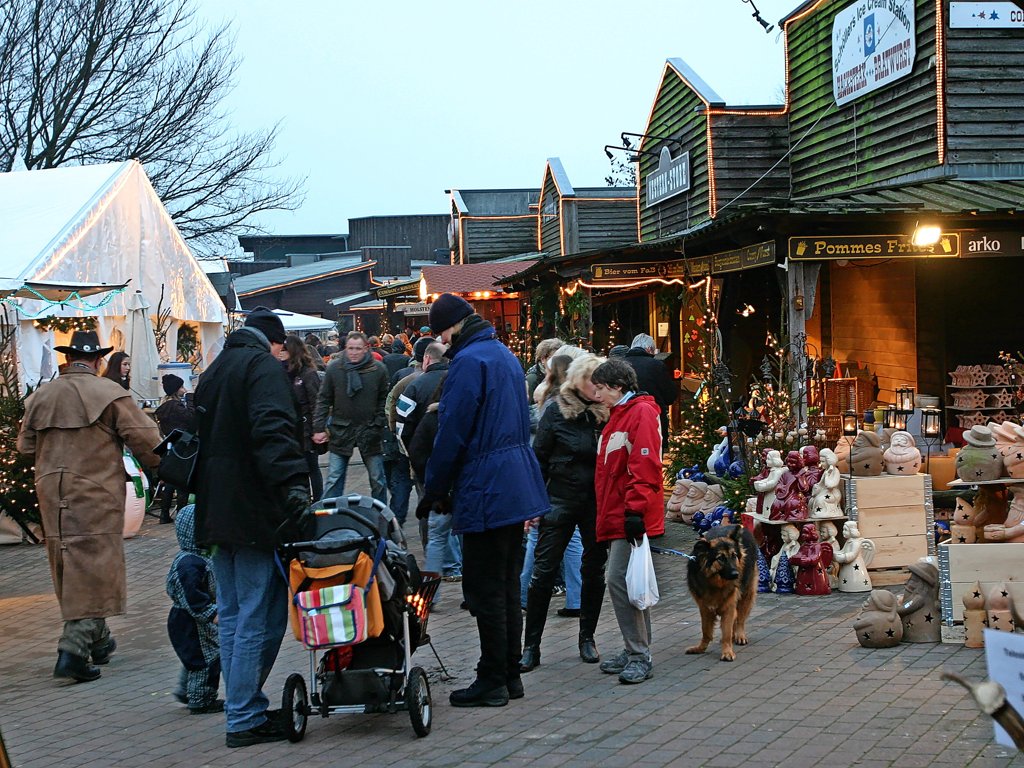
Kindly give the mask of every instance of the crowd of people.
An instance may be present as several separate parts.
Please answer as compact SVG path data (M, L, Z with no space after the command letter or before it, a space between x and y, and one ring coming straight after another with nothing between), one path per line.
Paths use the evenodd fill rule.
M549 606L559 580L571 590L561 615L577 617L579 657L626 683L640 683L652 676L650 613L629 603L624 576L633 544L663 531L661 460L664 419L678 389L667 369L653 357L654 340L640 333L630 348L607 359L555 339L542 341L527 375L493 328L459 296L444 293L431 304L428 326L413 334L369 338L358 331L320 341L286 334L279 316L261 307L251 312L201 377L191 403L185 401L182 379L168 374L162 382L166 396L156 414L161 430L194 429L201 445L191 488L171 489L163 496L161 522L168 521L177 495L176 530L182 549L167 578L174 605L168 627L183 670L175 695L196 714L225 711L228 747L285 739L285 731L262 689L278 653L287 621L287 587L274 562L275 545L294 531L314 500L344 495L349 461L358 448L374 498L388 504L402 525L408 516L413 486L417 491L416 517L425 554L423 569L461 582L463 605L476 620L481 652L473 683L450 694L452 706L501 706L525 695L522 675L537 668ZM111 477L100 498L93 485L69 483L64 433L93 462L123 443L147 466L156 466L157 426L135 406L127 390L131 360L111 358L106 378L96 375L106 354L94 332L74 333L65 374L30 397L18 448L36 456L37 485L54 582L65 620L55 677L81 682L93 680L116 647L104 619L124 611L124 568L118 511L123 509L124 482ZM595 639L606 584L622 638L623 650L602 660ZM90 566L96 546L102 546L114 569ZM322 454L328 453L326 482L319 469ZM222 679L225 700L215 698Z

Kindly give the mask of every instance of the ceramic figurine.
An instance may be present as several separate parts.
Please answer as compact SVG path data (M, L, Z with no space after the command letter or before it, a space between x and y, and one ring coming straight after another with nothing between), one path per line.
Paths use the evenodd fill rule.
M938 585L939 573L935 565L925 560L920 560L909 566L910 576L905 584L898 611L903 623L903 642L914 643L936 643L941 641L941 616Z
M685 478L679 478L676 482L671 496L666 505L666 518L670 520L682 521L681 506L693 481Z
M834 554L832 547L820 542L817 527L812 523L803 524L800 536L800 547L797 553L790 558L791 564L797 566L796 587L797 594L806 595L823 595L832 594L829 584L828 569Z
M825 470L820 465L820 455L818 449L813 445L808 445L801 448L800 453L804 465L798 474L798 483L802 494L809 499L812 494L813 487L819 482Z
M823 545L827 545L832 549L833 553L832 561L828 568L829 584L830 588L837 589L839 584L839 571L840 563L836 560L835 555L842 549L837 539L837 530L835 524L831 522L826 521L818 523L819 537Z
M780 579L786 580L792 592L793 572L789 570L788 578L785 574L780 574L780 564L785 563L785 569L792 569L789 561L790 557L799 551L799 530L794 525L785 525L780 528L781 547L771 560L770 571L773 584L778 585Z
M836 555L836 561L840 564L838 577L839 583L837 589L841 592L864 592L872 589L868 567L873 559L875 552L875 546L872 540L862 538L856 522L851 520L846 522L843 527L844 545Z
M973 504L964 497L957 497L954 511L950 526L951 542L961 544L976 543L976 530L974 522L975 514Z
M888 427L884 427L880 430L876 430L876 434L879 436L880 446L883 452L890 448L892 436L898 431L894 428Z
M719 472L719 465L723 457L725 457L725 467L727 468L729 461L729 447L728 438L726 435L720 443L714 446L711 454L706 463L707 471L722 476L723 472ZM718 429L718 434L725 435L725 426Z
M1012 632L1016 629L1011 609L1011 597L1006 583L999 583L989 591L986 602L987 620L988 628L999 631Z
M965 647L972 648L984 648L984 630L987 625L987 614L985 606L985 600L980 583L976 581L962 596L964 606L963 617L965 632Z
M812 489L810 502L811 518L829 518L842 516L842 510L840 506L842 498L842 478L837 466L837 456L832 450L825 448L820 453L820 466L822 470L821 477Z
M774 591L779 594L792 594L794 591L794 578L787 554L783 552L776 556L778 559L778 566L774 575L773 580Z
M913 436L907 431L896 431L892 435L888 449L883 452L886 473L894 475L916 475L921 467L921 453L916 447Z
M721 506L724 500L724 488L720 485L710 485L709 483L701 500L699 509L707 515L712 514Z
M1024 479L1024 428L1013 424L1014 441L1003 445L1001 452L1007 476L1016 479ZM1003 422L1004 427L1011 422Z
M984 526L1005 521L1009 510L1009 498L1008 487L1004 485L983 485L978 487L973 500L974 510L974 524L978 541L984 540Z
M984 540L992 542L1019 543L1024 542L1024 489L1018 484L1007 487L1011 498L1005 522L998 524L988 524L983 527Z
M787 467L782 459L781 454L778 450L767 450L764 455L764 465L762 471L753 478L753 487L757 495L758 502L757 509L758 516L767 517L767 512L765 501L766 497L773 496L775 490Z
M769 516L771 520L801 521L807 517L807 497L802 493L798 481L799 472L803 467L803 459L800 453L796 451L788 451L785 461L786 468L774 491L775 498L772 504Z
M708 488L707 484L702 481L691 481L686 495L680 505L680 518L684 523L691 523L695 513L701 510L703 500Z
M903 637L903 626L897 611L897 598L888 590L873 590L863 605L859 616L853 624L859 644L866 648L886 648L898 646Z
M757 589L758 593L768 593L772 591L772 580L770 568L762 549L758 547L757 552L758 584Z
M851 448L850 457L850 463L852 475L860 477L878 476L882 473L884 465L880 439L877 434L863 430L858 432Z
M683 468L679 474L684 478L694 481L704 481L704 474L699 464L692 465L694 466Z
M970 482L997 480L1004 474L1002 458L996 448L996 442L991 430L981 425L975 425L962 434L967 443L957 455L955 463L958 479Z
M844 437L838 441L834 450L837 459L836 466L840 474L850 474L850 465L849 461L852 445L852 439Z

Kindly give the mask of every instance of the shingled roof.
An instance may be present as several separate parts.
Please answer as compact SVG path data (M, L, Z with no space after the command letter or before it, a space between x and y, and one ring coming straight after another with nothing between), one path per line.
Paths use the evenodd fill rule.
M445 293L471 293L483 291L502 292L503 288L495 284L497 280L526 269L534 264L535 260L488 262L471 264L425 266L422 270L422 276L426 283L426 294Z

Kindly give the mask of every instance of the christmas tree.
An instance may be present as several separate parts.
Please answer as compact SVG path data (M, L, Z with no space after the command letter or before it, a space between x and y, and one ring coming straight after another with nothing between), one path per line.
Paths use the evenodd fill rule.
M0 319L0 510L9 515L23 527L40 521L38 503L35 491L33 463L28 457L18 452L16 446L17 437L25 410L17 379L16 339L14 325L4 315Z

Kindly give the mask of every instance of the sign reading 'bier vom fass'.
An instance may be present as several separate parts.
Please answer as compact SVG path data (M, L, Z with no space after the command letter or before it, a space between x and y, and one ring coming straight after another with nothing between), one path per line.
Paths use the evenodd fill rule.
M646 181L645 207L650 207L689 190L690 186L690 163L688 150L673 158L667 146L663 147L660 152L657 168L648 174Z
M910 74L915 60L915 0L859 0L837 14L833 20L832 41L833 92L837 106L841 106Z

